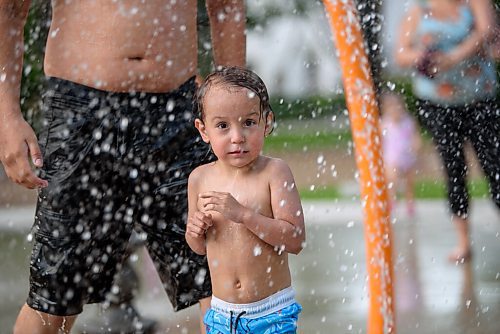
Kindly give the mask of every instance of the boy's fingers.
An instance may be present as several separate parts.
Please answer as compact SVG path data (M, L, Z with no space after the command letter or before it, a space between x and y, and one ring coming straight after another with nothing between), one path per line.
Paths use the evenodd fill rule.
M188 234L191 235L191 236L196 238L200 236L199 234L194 232L195 231L188 231Z
M213 225L212 222L211 215L208 214L208 215L201 212L196 212L195 215L194 220L192 217L190 220L191 225L199 228L203 230L203 231L207 229L209 227Z
M192 224L191 224L188 229L188 232L193 233L197 235L199 235L202 230L198 225Z
M209 192L200 193L199 196L201 198L207 199L210 198L220 198L222 194L221 192L211 191L207 191Z

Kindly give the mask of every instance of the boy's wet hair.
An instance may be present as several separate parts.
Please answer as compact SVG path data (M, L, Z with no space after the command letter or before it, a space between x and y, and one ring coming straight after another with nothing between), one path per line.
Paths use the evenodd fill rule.
M197 91L195 104L197 109L199 119L204 120L204 108L203 103L205 97L212 87L245 88L256 94L260 101L260 117L267 121L267 117L272 111L269 101L269 97L267 89L262 79L252 71L245 68L234 66L224 66L209 74ZM274 125L274 113L271 125L271 132Z

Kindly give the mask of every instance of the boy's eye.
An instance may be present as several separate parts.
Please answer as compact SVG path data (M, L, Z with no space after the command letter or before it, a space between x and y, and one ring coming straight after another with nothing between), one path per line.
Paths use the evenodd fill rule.
M223 129L227 128L227 124L223 122L218 123L216 124L216 128Z
M255 120L251 119L247 119L244 124L246 125L244 126L252 126L258 123Z

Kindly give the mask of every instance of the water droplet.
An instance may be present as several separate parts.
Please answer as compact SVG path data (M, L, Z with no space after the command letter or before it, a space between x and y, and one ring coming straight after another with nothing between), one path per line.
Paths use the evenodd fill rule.
M137 169L132 169L129 174L129 177L133 179L137 178L138 174L138 173Z
M258 245L254 247L253 252L254 256L258 256L262 254L262 248Z

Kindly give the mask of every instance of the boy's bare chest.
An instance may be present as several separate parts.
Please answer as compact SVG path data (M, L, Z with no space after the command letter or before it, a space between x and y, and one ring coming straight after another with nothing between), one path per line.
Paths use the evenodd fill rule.
M262 180L257 181L255 180L227 180L224 182L215 183L209 182L205 182L205 183L200 190L200 193L209 191L213 191L231 194L241 205L265 216L272 217L271 199L270 192L269 183Z

